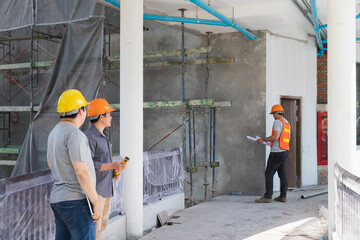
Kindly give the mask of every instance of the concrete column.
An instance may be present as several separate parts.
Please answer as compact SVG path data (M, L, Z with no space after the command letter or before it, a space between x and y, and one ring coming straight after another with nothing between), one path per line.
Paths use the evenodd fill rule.
M328 179L329 197L328 201L329 215L329 237L335 229L334 208L335 193L334 188L334 164L337 162L348 171L359 176L360 166L360 162L356 160L356 47L355 43L356 39L356 28L355 24L356 14L356 4L355 0L348 0L344 1L334 0L328 0L327 18L328 24L328 157Z
M127 218L127 239L137 239L143 235L143 0L121 1L120 34L120 152L123 156L127 155L130 159L124 172L124 206Z

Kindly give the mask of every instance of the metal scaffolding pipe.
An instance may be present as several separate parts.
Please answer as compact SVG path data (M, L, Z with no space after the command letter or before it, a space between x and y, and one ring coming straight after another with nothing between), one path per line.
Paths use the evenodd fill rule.
M240 26L228 18L217 11L200 0L189 0L193 3L221 20L245 35L245 37L246 37L253 40L257 40L257 37Z
M318 196L320 195L327 194L328 192L328 190L325 190L323 191L311 194L305 195L301 195L301 199L306 199L312 197Z
M212 20L188 18L179 17L167 16L154 15L144 14L144 20L150 20L163 21L174 22L185 23L196 24L209 25L220 26L229 27L229 25L225 23L220 21Z
M257 38L257 37L226 17L201 1L195 0L189 0L192 2L210 13L221 20L221 21L201 19L188 18L167 16L156 15L144 14L144 20L148 20L165 21L173 22L188 23L195 24L212 25L217 26L232 27L242 33L248 38L254 40L258 39ZM120 2L116 0L104 0L104 1L113 5L119 8L120 8Z

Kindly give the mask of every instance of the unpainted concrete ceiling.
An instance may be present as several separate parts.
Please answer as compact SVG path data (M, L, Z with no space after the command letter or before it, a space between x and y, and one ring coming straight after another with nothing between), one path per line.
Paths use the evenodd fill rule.
M219 12L235 22L242 27L250 31L255 30L269 30L270 32L299 39L306 39L308 34L315 35L313 27L293 1L297 1L305 10L304 1L310 4L310 0L201 0L208 4ZM186 8L185 17L216 20L219 20L199 7L187 0L144 0L144 13L180 17L181 15L179 8ZM209 31L216 33L234 32L236 30L230 27L224 27L193 24L185 24L186 28L194 30L204 34ZM326 14L327 16L327 0L316 0L319 19L323 24L327 23ZM360 11L360 0L356 0L357 15ZM360 22L357 26L358 37L360 34ZM169 23L167 24L180 25L179 23Z

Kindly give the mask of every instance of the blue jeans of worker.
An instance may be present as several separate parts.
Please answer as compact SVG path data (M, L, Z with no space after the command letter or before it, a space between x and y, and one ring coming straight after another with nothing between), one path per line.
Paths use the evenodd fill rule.
M55 203L50 204L54 214L55 220L56 229L56 233L55 240L68 240L72 239L77 240L96 240L96 224L92 219L88 204L86 199L78 200L66 201Z
M289 151L284 151L282 152L271 152L268 159L267 167L265 172L266 192L265 191L264 197L268 199L272 198L273 192L273 177L276 172L278 172L278 175L280 179L280 197L286 197L287 193L288 183L287 184L286 169L286 160L289 153Z

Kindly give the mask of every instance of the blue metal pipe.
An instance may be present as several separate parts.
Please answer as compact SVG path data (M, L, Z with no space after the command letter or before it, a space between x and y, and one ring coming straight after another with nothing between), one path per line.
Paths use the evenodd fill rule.
M144 14L144 20L154 20L159 21L178 22L183 23L198 24L209 25L220 26L229 27L229 25L225 23L220 21L210 20L200 19L188 18L176 17L170 16L166 16L154 15Z
M239 24L237 24L211 7L209 6L205 3L200 0L190 0L190 1L198 6L208 12L214 16L218 18L230 26L234 28L245 35L245 37L249 38L250 39L257 40L257 37L238 25Z
M116 0L104 0L104 1L113 5L119 8L120 8L120 2Z
M194 24L211 25L218 26L229 27L229 25L221 21L211 20L202 19L186 18L178 17L166 16L156 15L144 14L144 20L148 20L165 21L174 22L187 23ZM113 5L119 8L120 8L120 2L116 0L104 0L104 1Z
M317 13L316 4L316 0L310 0L311 2L311 6L312 14L314 21L314 28L316 35L317 44L319 48L318 56L322 56L324 51L322 43L321 36L319 30L319 26Z

